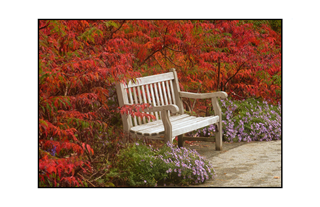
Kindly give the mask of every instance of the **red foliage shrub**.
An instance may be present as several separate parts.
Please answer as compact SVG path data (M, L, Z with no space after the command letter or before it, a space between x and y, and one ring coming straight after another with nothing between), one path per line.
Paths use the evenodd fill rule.
M85 20L39 20L39 176L40 186L74 186L83 185L83 181L89 172L100 176L107 167L95 164L101 162L101 155L109 154L112 158L120 146L118 142L121 136L120 119L114 83L118 81L126 81L135 77L165 72L170 68L176 67L182 90L207 92L223 90L235 98L243 98L253 96L276 102L281 99L281 35L273 30L269 24L263 24L258 26L248 21L222 21L152 20ZM140 113L137 107L120 109L122 113L127 112L141 116L149 116ZM106 142L112 143L113 149L108 148Z

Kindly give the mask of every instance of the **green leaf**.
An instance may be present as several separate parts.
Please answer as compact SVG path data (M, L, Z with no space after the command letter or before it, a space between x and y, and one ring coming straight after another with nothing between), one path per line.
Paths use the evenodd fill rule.
M97 180L98 184L100 184L104 183L104 179L99 179Z
M112 26L116 28L120 27L117 25L118 24L113 21L106 21L105 24L107 27Z
M66 108L66 104L60 99L58 99L60 103L61 102Z
M106 182L108 183L105 183L105 187L114 187L116 186L112 183L110 182Z

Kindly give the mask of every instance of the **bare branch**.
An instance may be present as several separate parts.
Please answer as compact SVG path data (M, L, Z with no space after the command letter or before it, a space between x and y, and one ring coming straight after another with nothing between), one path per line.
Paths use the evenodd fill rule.
M167 46L165 47L173 51L178 52L184 52L182 51L176 50Z
M161 65L155 57L153 57L157 62L160 66L162 70L164 70Z
M155 53L160 51L163 50L164 47L158 50L156 50L149 55L143 62L139 64L139 67L145 63L148 59L152 57Z
M239 67L239 68L233 76L232 76L225 82L224 87L225 89L226 84L240 71L242 67L245 63L246 62L242 63Z
M96 187L96 186L92 184L89 180L85 179L81 174L78 174L83 180L87 182L94 187Z

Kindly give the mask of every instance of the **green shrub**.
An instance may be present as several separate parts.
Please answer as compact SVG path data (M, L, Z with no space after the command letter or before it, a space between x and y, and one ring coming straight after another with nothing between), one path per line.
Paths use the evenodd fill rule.
M189 150L183 147L179 148L175 147L168 142L165 146L159 149L154 149L150 146L147 146L140 143L136 143L121 151L118 156L119 160L118 167L121 173L120 174L121 179L125 180L131 186L154 186L161 185L166 186L166 184L183 184L185 185L202 183L209 179L213 178L215 176L215 172L210 163L202 157L194 150Z

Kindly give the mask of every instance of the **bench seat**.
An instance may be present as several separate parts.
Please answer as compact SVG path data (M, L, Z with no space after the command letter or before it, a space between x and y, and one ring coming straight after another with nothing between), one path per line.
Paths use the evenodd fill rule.
M200 128L202 128L216 123L219 122L219 116L198 117L192 116L185 114L181 115L178 115L172 116L169 118L172 125L172 135L173 137L181 135L185 133L191 132ZM164 134L164 126L162 120L158 120L158 121L151 122L141 125L136 126L131 128L130 132L138 135L151 136L155 136L159 135Z

